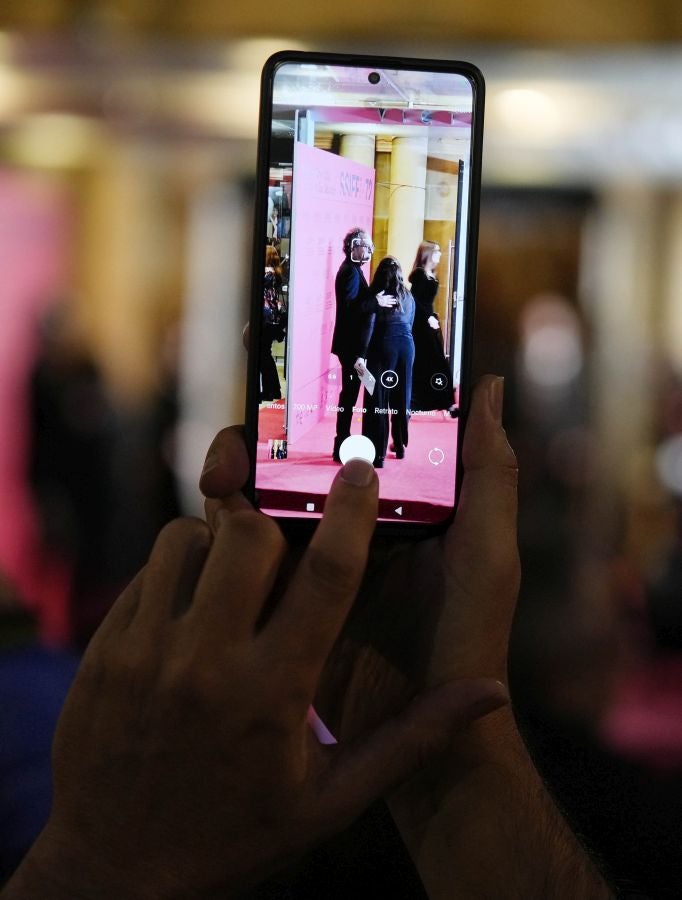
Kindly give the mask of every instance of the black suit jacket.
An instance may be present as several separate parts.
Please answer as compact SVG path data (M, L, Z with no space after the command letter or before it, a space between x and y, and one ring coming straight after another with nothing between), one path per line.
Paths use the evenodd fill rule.
M368 285L360 266L346 259L339 269L335 278L336 316L331 351L339 357L357 357L361 355L362 335L365 328L365 320L368 314Z

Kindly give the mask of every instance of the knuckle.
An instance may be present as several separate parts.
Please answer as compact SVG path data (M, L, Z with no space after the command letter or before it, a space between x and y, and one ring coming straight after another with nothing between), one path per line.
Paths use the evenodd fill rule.
M243 542L257 548L260 556L264 553L273 554L279 554L285 549L286 542L281 531L275 522L267 516L255 510L240 510L230 513L229 520L232 532L237 534Z
M207 544L210 540L210 530L203 520L193 517L185 517L172 520L163 527L157 539L157 547L175 550L180 547L199 544Z
M160 678L160 691L166 703L177 706L181 706L193 709L200 709L217 705L221 696L222 686L218 674L210 667L201 665L190 659L185 659L174 662L163 671Z
M445 750L445 742L442 738L438 741L434 736L422 737L417 738L413 746L413 753L412 757L413 767L415 771L421 771L429 765L437 755Z
M108 670L108 681L115 685L119 694L133 696L148 685L150 673L150 668L144 659L136 654L127 656L123 655L119 656L115 665Z
M76 680L80 691L85 690L87 694L94 696L108 696L110 705L120 702L135 702L139 696L149 690L154 677L154 667L147 654L127 643L124 647L105 654L99 652L87 653L80 666Z
M310 544L307 563L313 589L324 599L326 597L333 602L357 591L360 575L358 561L348 552L348 548L342 553L340 549L333 550L327 547L322 547Z

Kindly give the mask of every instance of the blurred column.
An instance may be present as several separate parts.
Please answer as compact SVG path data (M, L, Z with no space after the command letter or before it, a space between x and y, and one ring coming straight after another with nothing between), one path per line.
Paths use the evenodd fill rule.
M386 255L388 212L388 186L390 163L390 153L380 152L381 148L374 135L362 134L343 134L340 138L339 151L340 155L353 161L367 166L375 170L375 194L372 236L375 246L375 251L371 266L372 275L378 261Z
M666 224L666 231L664 271L665 276L662 287L662 300L663 304L661 327L662 342L664 353L678 376L682 377L682 200L682 193L678 193L670 199Z
M159 370L158 356L163 324L177 317L179 311L182 264L179 223L173 215L173 200L168 183L169 160L166 154L133 145L126 146L112 142L84 183L82 193L82 222L76 279L79 289L77 297L78 313L116 399L125 406L135 406L143 402L156 390Z
M448 253L450 242L454 242L458 197L460 158L466 158L468 150L468 143L456 137L432 137L429 141L427 165L424 239L433 241L439 244L443 254L438 275L440 282L439 290L435 303L436 310L444 320L446 313L446 304L450 286L447 281L448 267Z
M185 314L179 378L181 410L177 441L177 467L183 510L200 516L203 505L198 489L197 468L216 432L225 425L243 421L246 384L246 354L242 342L242 331L249 317L250 307L249 263L251 256L252 213L250 197L251 187L225 181L211 180L192 198L189 213L187 248Z
M591 372L594 419L605 480L614 488L626 488L639 449L649 441L653 415L651 362L655 351L655 320L659 302L660 240L660 203L656 193L642 186L613 188L601 196L599 204L586 229L583 251L582 294L586 317L592 326L592 367Z
M343 134L340 139L340 155L361 164L373 169L375 168L375 136L366 134Z
M388 243L388 253L398 259L407 277L418 245L423 237L424 226L427 155L428 139L426 135L395 138L392 143L391 166L391 190L389 204Z
M372 262L372 273L379 261L388 254L388 231L390 196L391 140L384 138L379 138L376 147L375 161L376 175L374 205L373 238L375 246L375 251Z

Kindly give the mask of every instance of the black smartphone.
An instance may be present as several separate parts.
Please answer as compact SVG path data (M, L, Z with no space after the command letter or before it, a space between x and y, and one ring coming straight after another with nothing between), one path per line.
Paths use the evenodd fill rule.
M267 60L262 77L246 427L252 467L249 491L256 506L289 526L307 528L321 517L327 492L340 464L359 455L375 465L380 479L379 525L384 531L435 531L446 525L454 514L461 478L460 447L468 403L474 312L484 93L484 80L477 68L468 63L284 51Z

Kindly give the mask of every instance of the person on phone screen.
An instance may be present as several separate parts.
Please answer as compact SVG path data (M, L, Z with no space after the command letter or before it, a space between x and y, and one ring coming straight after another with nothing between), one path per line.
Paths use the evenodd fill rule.
M336 315L331 351L338 357L342 370L342 382L339 398L333 454L334 461L340 462L339 452L342 443L350 434L353 411L359 393L360 379L354 366L362 356L362 339L368 316L374 306L390 308L395 304L394 298L385 296L375 297L368 293L368 285L361 267L371 259L374 248L370 235L363 229L358 227L352 229L345 235L343 243L344 260L337 273L335 281Z
M433 306L440 285L435 274L441 258L441 249L438 243L427 240L420 242L409 279L415 303L415 315L413 329L415 352L412 388L411 409L416 410L447 410L454 419L457 413L453 400L453 382L451 368L445 356L443 336L438 316Z
M405 284L401 267L396 258L388 256L379 263L368 291L370 299L377 298L367 320L362 342L363 360L366 355L366 368L377 378L373 395L365 394L362 431L374 444L375 452L374 467L382 468L388 446L389 416L393 451L398 459L403 459L408 441L409 406L412 390L412 371L414 359L414 343L412 330L415 314L415 300ZM383 305L378 298L387 294L395 300L389 308Z
M260 402L281 399L281 386L275 360L272 353L272 343L284 340L286 321L282 293L281 261L277 250L271 246L267 246L264 282L263 317L259 362L261 382Z

